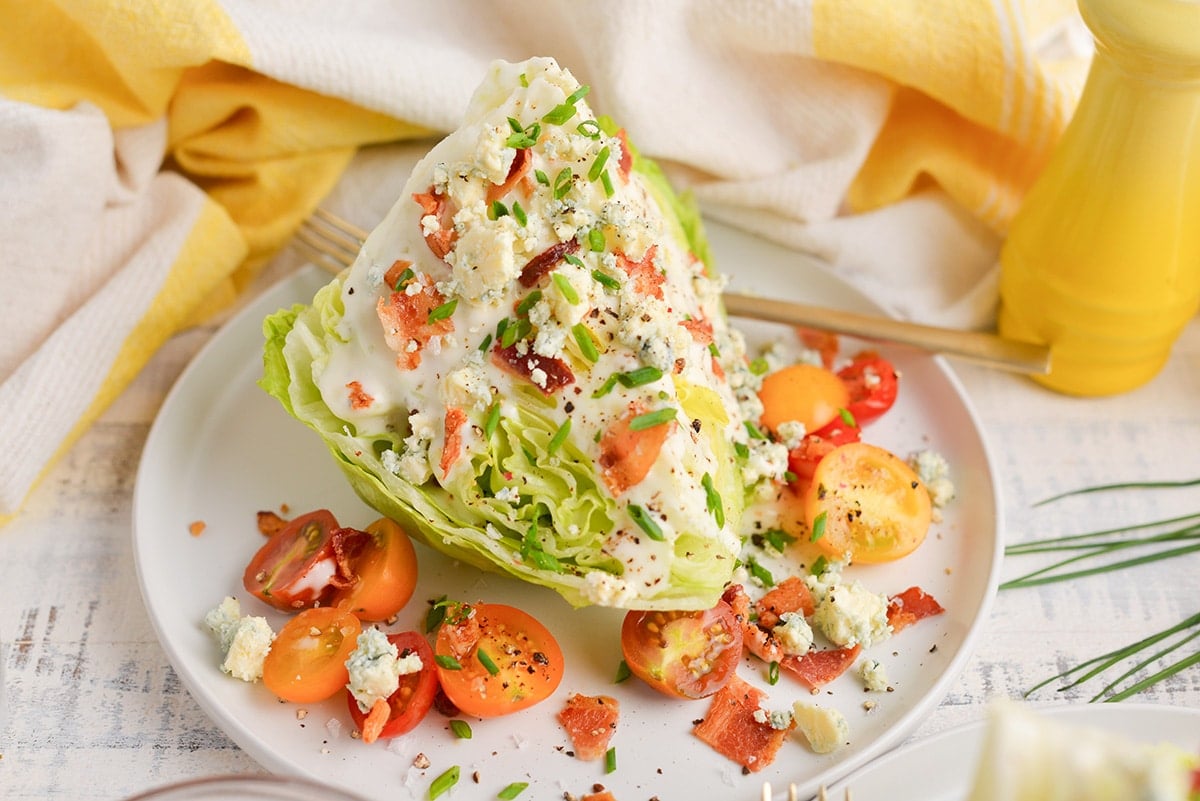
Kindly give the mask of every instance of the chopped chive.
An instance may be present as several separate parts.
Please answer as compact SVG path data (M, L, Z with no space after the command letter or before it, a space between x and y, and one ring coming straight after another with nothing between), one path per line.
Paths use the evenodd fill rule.
M481 648L476 648L476 655L478 660L488 672L490 675L494 676L499 673L499 668L487 653Z
M525 227L528 221L526 213L518 201L514 201L512 208L512 215L521 227Z
M573 106L581 99L589 93L590 89L590 85L585 84L580 86L570 95L569 95L565 102Z
M595 391L593 393L591 397L594 399L600 398L608 394L615 386L618 381L617 375L612 375Z
M775 550L781 553L785 551L788 546L797 539L780 528L766 530L762 535L764 540Z
M665 538L660 527L641 506L631 503L628 507L628 511L631 517L638 526L652 539L662 542Z
M501 348L507 348L513 345L520 337L520 325L507 325L502 333L500 342Z
M713 357L720 358L720 352L715 342L710 342L708 346L708 350Z
M734 449L737 456L742 459L746 459L749 457L750 453L748 446L744 443L736 442L734 444Z
M590 250L594 252L603 252L606 245L604 233L598 228L592 228L588 233L588 242Z
M601 174L600 179L603 188L606 196L610 198L615 194L615 189L610 176L608 172L606 171Z
M584 358L593 363L599 359L599 355L590 332L583 323L577 323L572 328L572 332L575 340L579 347Z
M632 672L627 662L623 659L619 661L616 673L614 679L614 683L621 683L632 677Z
M725 518L723 502L719 492L715 489L711 474L706 472L702 478L702 485L706 494L706 506L708 511L713 515L718 527L724 527L725 523Z
M434 779L429 788L428 793L428 798L432 801L440 796L452 787L458 782L460 775L460 767L456 765L450 768Z
M635 416L629 423L629 429L633 431L638 431L647 429L673 421L677 414L677 409L670 407Z
M579 296L575 289L565 275L557 272L552 274L552 279L563 296L570 305L578 305L580 301Z
M556 200L564 197L573 185L574 176L570 168L565 167L555 176L553 187L553 196Z
M446 614L446 604L447 596L443 595L434 602L426 614L425 621L425 633L431 633L439 627L445 618Z
M519 121L512 117L507 117L507 121L509 125L511 130L515 133L525 130Z
M519 81L520 85L524 88L528 88L529 84L527 75L524 73L519 74Z
M565 253L563 259L568 263L581 268L585 267L583 261L571 253Z
M616 752L615 746L610 746L606 752L605 757L605 773L614 773L617 767Z
M555 125L561 125L565 123L575 116L576 110L573 104L561 103L541 118L543 122Z
M479 352L486 352L490 346L493 340L493 335L489 332L481 342L478 348Z
M536 289L525 296L516 308L517 315L527 315L530 310L542 298L543 294L541 290Z
M549 179L545 172L539 169L534 171L535 176L535 180L540 184L548 186L550 185Z
M577 132L582 135L592 139L599 139L602 131L598 123L594 120L586 120L577 126Z
M857 427L857 423L855 417L849 409L843 407L838 409L839 416L846 425L852 427Z
M604 169L610 154L610 148L606 145L599 151L590 168L588 174L589 181L594 181L598 180Z
M462 665L452 655L436 654L435 659L436 663L443 668L449 670L462 670Z
M553 455L568 437L571 427L571 418L567 417L552 437L547 446L547 455Z
M598 269L592 271L592 277L599 283L609 289L616 290L621 287L621 282L617 279L604 273Z
M393 287L394 291L401 292L405 285L415 277L415 273L411 267L404 270L397 279Z
M757 376L765 375L770 369L769 364L765 358L759 357L750 361L748 366L751 373Z
M451 317L457 307L458 299L456 298L442 304L430 311L426 323L431 324Z
M766 436L761 431L755 424L749 421L745 421L744 425L749 436L754 439L765 440Z
M471 739L473 734L471 727L466 721L459 719L454 719L449 722L451 730L456 737L460 739Z
M765 587L769 588L775 586L775 580L771 572L756 561L752 559L746 564L747 569L751 576L757 580Z
M824 536L827 519L827 511L822 511L814 519L810 538L810 542L817 542Z
M488 416L486 420L484 430L485 438L490 439L497 429L501 416L501 407L499 402L493 402L489 410Z
M496 220L502 217L509 215L509 210L501 200L494 200L491 204L488 210L488 218L491 220Z
M769 663L767 679L768 683L773 686L777 684L780 676L780 666L779 662L774 660Z
M511 801L521 794L529 786L527 782L513 782L508 785L497 794L497 798L501 801Z
M815 576L818 576L825 572L828 566L828 561L826 557L822 555L815 560L811 568L810 573Z
M498 338L502 338L511 321L507 316L498 321L495 332L495 336Z
M663 374L662 369L652 366L645 366L635 370L617 374L616 378L624 387L631 388L645 385L657 381L662 378Z

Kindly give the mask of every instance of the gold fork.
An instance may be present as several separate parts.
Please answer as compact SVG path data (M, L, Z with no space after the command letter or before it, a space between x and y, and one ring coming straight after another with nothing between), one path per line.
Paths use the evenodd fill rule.
M761 793L761 801L773 801L772 788L770 782L764 782ZM798 801L798 789L796 784L790 783L788 787L786 799L789 801ZM823 785L818 788L818 792L815 801L828 801L828 795L826 787ZM844 792L844 801L852 801L851 791L847 787Z
M941 328L760 296L726 292L722 296L727 313L733 316L787 324L915 347L924 351L952 356L993 368L1028 374L1049 372L1050 352L1046 346L1012 340L988 333ZM369 232L319 207L301 226L296 235L296 242L321 267L335 274L352 263Z

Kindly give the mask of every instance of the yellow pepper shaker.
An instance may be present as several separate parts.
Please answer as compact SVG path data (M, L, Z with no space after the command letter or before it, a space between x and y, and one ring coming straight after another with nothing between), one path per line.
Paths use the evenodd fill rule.
M1085 396L1115 394L1136 388L1153 378L1163 366L1181 329L1200 308L1200 0L1080 0L1080 10L1096 41L1096 49L1078 107L1048 165L1017 212L1001 254L999 329L1003 335L1052 345L1052 370L1036 379L1056 391Z

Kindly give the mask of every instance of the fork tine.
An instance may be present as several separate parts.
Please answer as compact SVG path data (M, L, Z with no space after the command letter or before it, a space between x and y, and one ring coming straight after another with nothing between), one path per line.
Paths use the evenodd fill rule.
M296 241L322 268L335 273L352 264L364 239L368 235L366 231L319 207L314 211L313 215L303 221L296 233Z

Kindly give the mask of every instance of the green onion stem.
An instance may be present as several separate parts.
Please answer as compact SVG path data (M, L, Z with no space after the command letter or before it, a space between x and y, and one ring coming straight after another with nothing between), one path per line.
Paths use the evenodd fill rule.
M1078 561L1096 555L1092 552L1067 559L1001 584L1000 590L1034 586L1084 577L1149 563L1200 551L1200 543L1145 555L1086 569L1049 575L1043 575L1052 570ZM1141 542L1109 547L1101 552L1106 552L1139 544Z
M1124 680L1136 673L1157 662L1184 645L1200 636L1200 629L1178 641L1156 652L1149 657L1137 663L1108 684L1088 701L1092 702L1099 700Z

